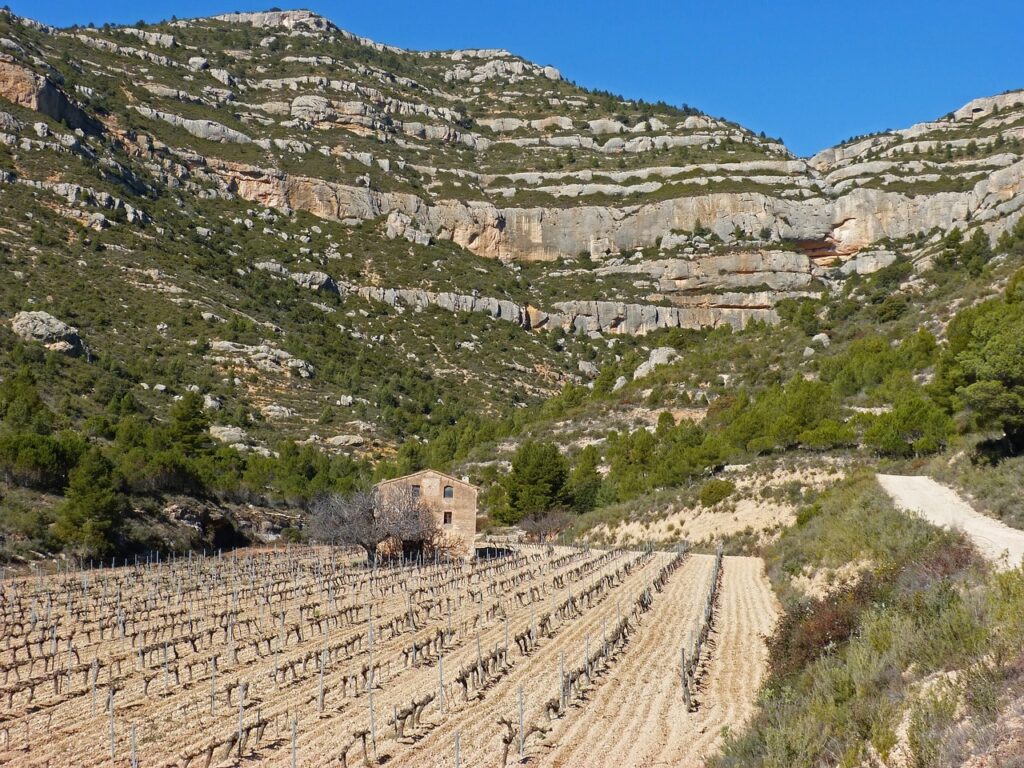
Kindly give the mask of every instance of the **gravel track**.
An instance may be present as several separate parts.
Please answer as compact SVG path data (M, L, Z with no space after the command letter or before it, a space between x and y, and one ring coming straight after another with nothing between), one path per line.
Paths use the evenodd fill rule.
M890 496L898 508L919 515L937 526L962 530L986 558L1005 568L1017 568L1024 560L1024 531L1010 527L1000 521L977 512L952 489L939 483L927 476L907 476L878 474L877 478L881 486Z

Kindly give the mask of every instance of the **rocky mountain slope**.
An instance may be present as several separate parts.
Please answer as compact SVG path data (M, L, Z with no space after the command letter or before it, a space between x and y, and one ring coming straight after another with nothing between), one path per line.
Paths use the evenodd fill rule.
M203 394L225 440L244 449L268 451L282 435L315 443L327 451L384 454L404 435L426 436L467 410L490 412L548 397L569 381L585 381L609 361L656 346L655 332L778 322L778 302L836 292L851 275L868 274L901 259L927 265L950 229L979 230L992 240L1015 223L1024 204L1024 91L977 100L936 121L853 140L808 159L795 158L781 143L693 109L638 102L578 88L557 72L500 50L408 51L356 37L308 10L235 14L130 27L54 29L4 12L0 17L0 216L7 276L0 306L11 334L79 353L68 391L79 394L96 383L80 367L120 361L119 377L153 408L191 388Z

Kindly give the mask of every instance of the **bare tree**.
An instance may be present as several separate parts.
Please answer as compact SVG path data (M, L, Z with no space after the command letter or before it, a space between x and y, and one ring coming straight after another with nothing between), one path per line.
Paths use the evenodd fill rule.
M410 487L402 485L390 486L378 493L377 505L378 517L396 547L400 547L404 557L409 558L421 553L436 542L440 533L440 527L437 521L437 516L423 500L413 493Z
M338 494L325 494L314 502L308 520L308 525L311 538L317 541L342 546L360 547L366 551L368 560L375 560L379 545L390 536L384 525L384 520L377 514L376 493L369 491L357 491L345 496Z
M439 540L440 530L436 516L425 503L404 486L393 486L381 491L358 491L346 496L331 494L320 497L313 505L308 521L310 537L316 541L343 546L360 547L366 551L369 560L375 560L381 543L389 542L395 551L401 551L405 557L412 557L435 544Z
M562 532L568 529L573 524L573 517L567 513L555 511L538 518L530 517L524 518L519 524L528 537L538 542L552 541Z

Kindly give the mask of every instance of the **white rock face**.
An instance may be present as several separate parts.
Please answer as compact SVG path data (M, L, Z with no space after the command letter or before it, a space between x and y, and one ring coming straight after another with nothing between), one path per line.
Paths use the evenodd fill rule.
M166 34L147 31L132 27L122 27L119 31L136 37L151 45L155 45L168 48L172 48L177 46L177 42L174 36Z
M248 440L248 436L244 429L236 426L210 425L209 430L209 434L216 439L229 444L245 444Z
M292 273L289 275L290 279L303 288L319 292L338 294L340 293L338 286L331 276L321 271L314 271L307 273Z
M7 112L0 112L0 130L15 133L21 130L23 126L22 122L9 113Z
M215 362L228 364L244 361L257 369L270 373L292 373L302 378L311 378L314 373L313 365L304 360L294 357L289 353L266 342L259 345L247 345L221 340L215 340L210 343L210 353L220 353L207 356Z
M150 119L158 119L185 130L196 137L220 143L238 143L245 144L252 143L251 137L239 131L227 127L212 120L184 118L178 115L157 110L142 106L134 106L134 109L144 116Z
M1024 104L1024 95L1020 91L1016 91L989 97L984 97L973 100L954 112L954 120L975 120L990 114L997 108L1001 110L1010 108Z
M312 94L304 94L294 98L290 104L289 110L292 117L315 123L333 118L336 114L329 100L323 96Z
M896 255L889 251L877 250L875 251L862 251L843 263L840 270L843 275L851 275L855 273L862 275L874 273L890 265L896 261Z
M258 262L253 265L254 269L267 272L283 277L288 277L290 273L288 269L276 261L269 261L265 262Z
M596 135L620 133L625 130L625 126L617 120L605 119L597 119L589 121L588 125L591 132Z
M357 447L361 446L365 443L365 439L361 435L343 434L325 439L325 443L332 447Z
M237 12L218 15L212 18L229 23L245 23L257 28L263 29L280 27L286 29L302 29L324 31L337 29L331 22L319 15L307 10L291 10L287 11L249 12Z
M670 363L677 359L679 355L676 350L670 347L661 347L653 349L650 353L648 360L643 363L634 371L633 378L634 381L645 377L651 373L656 367Z
M70 326L46 312L40 311L24 311L16 314L11 321L12 330L20 339L41 343L49 350L72 356L79 356L87 351L78 333L78 329Z
M292 418L295 414L293 410L287 407L275 404L269 404L261 407L261 414L265 417L272 420L279 419Z

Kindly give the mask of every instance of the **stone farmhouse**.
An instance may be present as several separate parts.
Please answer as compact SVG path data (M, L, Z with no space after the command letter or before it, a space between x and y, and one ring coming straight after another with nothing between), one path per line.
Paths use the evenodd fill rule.
M386 495L390 489L409 489L413 496L420 499L434 514L441 529L452 546L454 553L465 556L473 556L475 548L478 488L467 482L435 470L427 469L408 475L380 482L377 486L379 492Z

